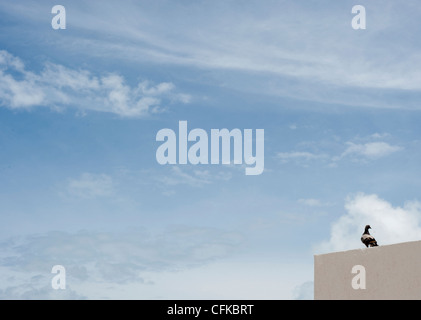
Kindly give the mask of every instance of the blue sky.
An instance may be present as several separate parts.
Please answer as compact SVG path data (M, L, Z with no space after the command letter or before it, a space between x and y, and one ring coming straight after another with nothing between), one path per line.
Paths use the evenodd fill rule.
M420 138L421 55L419 42L421 6L415 0L397 4L393 1L326 1L209 1L61 1L66 10L66 30L54 30L51 26L52 1L19 1L0 3L0 298L7 298L222 299L312 299L313 254L361 247L359 237L365 224L370 223L380 244L419 239L421 213L418 172L421 161ZM159 129L170 128L176 131L180 120L187 120L189 129L265 129L265 171L259 176L246 176L242 165L158 165L154 154L160 143L154 140ZM57 264L66 266L67 290L51 289L51 267ZM352 7L358 3L366 6L367 30L351 29Z

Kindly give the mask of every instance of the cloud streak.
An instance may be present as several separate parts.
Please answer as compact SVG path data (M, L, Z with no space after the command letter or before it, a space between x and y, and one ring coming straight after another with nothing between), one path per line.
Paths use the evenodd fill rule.
M188 7L162 1L172 7L171 15L157 12L155 6L139 6L132 3L128 18L132 23L125 23L123 27L117 30L104 23L112 14L105 9L101 15L96 15L95 21L88 23L84 18L77 21L80 27L102 34L112 32L126 40L141 40L142 45L131 47L147 53L151 59L168 61L174 63L204 67L269 73L321 81L327 83L346 86L414 90L420 90L419 81L421 73L410 66L419 64L419 55L407 56L405 60L400 59L400 51L387 45L387 39L383 40L376 37L376 32L385 32L394 28L407 28L412 20L403 21L398 27L394 21L401 14L401 10L395 10L397 5L389 1L387 6L380 3L376 6L385 15L372 17L369 28L372 32L361 38L350 26L351 18L350 7L333 5L315 8L292 2L269 6L260 6L260 3L253 1L246 8L239 3L231 2L218 6L201 3L201 7L195 6ZM154 17L161 26L152 23L146 16L137 23L132 13L143 11ZM360 47L371 48L378 53L378 45L389 50L381 55L370 55L365 51L361 51ZM177 23L180 16L186 18L188 23ZM392 65L385 63L396 58L399 62ZM295 12L294 17L288 16L288 12ZM346 33L349 37L339 37Z
M357 142L353 141L348 141L345 143L341 143L335 142L334 144L330 143L330 145L336 149L343 149L342 153L336 155L331 152L312 152L300 150L301 151L279 152L275 155L283 163L287 163L291 162L303 165L318 161L327 163L329 161L329 166L334 167L341 161L350 160L356 162L362 162L373 161L381 159L403 150L404 148L398 145L394 145L384 141L377 141L380 139L389 137L388 133L381 135L377 133L365 138L356 138ZM366 140L363 142L358 142L358 140Z

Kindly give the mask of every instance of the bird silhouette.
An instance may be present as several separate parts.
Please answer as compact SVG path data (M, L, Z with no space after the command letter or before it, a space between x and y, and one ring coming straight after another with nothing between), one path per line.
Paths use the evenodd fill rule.
M370 225L367 225L366 224L364 233L362 235L361 239L362 243L366 245L366 247L371 247L378 246L377 242L373 236L369 234L369 229L371 229Z

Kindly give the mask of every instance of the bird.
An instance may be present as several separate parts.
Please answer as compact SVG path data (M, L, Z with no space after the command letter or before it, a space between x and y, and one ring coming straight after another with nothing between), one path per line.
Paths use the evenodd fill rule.
M377 242L373 236L369 234L369 229L371 229L370 225L366 225L365 228L365 230L361 237L361 239L362 243L366 245L366 247L371 247L378 246Z

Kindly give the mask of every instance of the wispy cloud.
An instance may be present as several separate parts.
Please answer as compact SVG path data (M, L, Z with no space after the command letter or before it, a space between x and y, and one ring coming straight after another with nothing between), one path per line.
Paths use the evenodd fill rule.
M204 169L182 169L178 166L174 166L170 168L169 174L159 176L154 178L165 186L169 186L186 185L193 187L201 187L213 183L217 181L227 181L231 179L232 175L229 171L217 171L217 172Z
M166 12L157 12L157 7L132 4L124 19L132 22L118 28L105 23L113 14L105 8L101 8L101 15L95 15L95 21L87 22L84 14L75 22L80 27L101 34L112 33L122 37L125 41L132 40L140 41L141 45L130 48L140 50L151 59L210 68L265 72L273 74L316 80L338 85L361 87L405 89L420 89L419 81L421 73L410 66L419 64L419 56L415 55L407 56L405 60L400 59L400 52L395 46L387 46L387 39L380 39L374 35L380 31L384 33L397 27L403 29L414 21L408 19L397 26L395 20L402 11L394 10L398 5L388 1L388 5L377 4L377 8L381 8L382 16L372 17L371 32L362 37L350 28L351 15L349 6L328 5L318 8L316 14L313 7L291 2L262 7L258 1L252 1L245 9L240 3L230 2L218 6L202 4L200 11L197 6L188 7L166 2L171 8L171 16ZM361 52L360 47L371 48L378 53L377 45L390 49L380 55L370 55L366 52ZM146 13L156 18L157 25L147 18ZM180 16L188 19L185 23L176 23ZM386 62L394 59L400 62L392 65ZM143 19L134 18L141 11ZM296 12L293 19L288 12ZM405 43L401 43L407 47L412 45ZM297 37L304 41L296 41ZM341 35L348 34L346 38Z
M117 286L133 283L140 285L153 285L155 276L161 272L174 272L196 267L225 258L237 251L244 238L241 234L214 228L200 227L172 226L162 232L152 233L144 229L136 229L127 230L123 233L84 231L76 233L54 232L7 239L0 243L1 254L0 259L0 297L20 299L63 299L91 298L90 293L94 287L106 284L100 298L114 296ZM70 286L60 294L51 289L51 267L57 264L63 265L66 269L66 284Z
M74 32L64 37L54 37L55 43L65 51L89 56L135 63L148 63L172 65L203 69L222 70L221 76L225 84L246 91L252 90L269 94L291 97L296 99L372 107L419 109L419 96L421 89L421 72L412 66L421 64L418 43L411 36L401 38L400 34L417 34L419 30L419 6L413 2L397 3L391 0L370 2L366 7L370 19L367 30L360 32L353 30L350 24L352 3L346 2L305 5L297 2L279 2L263 7L259 1L250 1L246 7L240 2L233 1L217 4L201 2L191 6L165 0L155 2L127 3L123 6L103 5L93 2L87 5L77 1L72 2L72 13L71 26ZM22 4L8 2L0 5L2 11L24 21L35 21L37 25L43 25L45 5L31 2L23 11ZM138 100L135 96L128 109L123 103L123 116L141 113L135 105ZM230 81L226 81L226 70L230 71ZM401 99L402 93L407 98Z
M290 152L278 152L276 156L283 162L285 163L291 161L298 161L302 160L303 161L307 161L326 158L326 154L319 154L303 151L294 151Z
M332 150L327 150L316 152L302 151L278 152L276 156L282 163L286 163L290 162L303 165L306 165L312 162L319 161L323 163L328 163L329 166L333 167L337 166L340 161L350 160L356 162L361 162L374 161L386 157L403 150L404 148L398 145L392 144L388 142L378 140L390 138L390 135L386 133L380 134L376 133L366 137L357 137L351 141L343 142L337 141L326 144L336 151L336 155ZM343 150L340 154L335 150Z
M303 198L298 200L298 203L302 204L309 207L323 207L332 206L332 204L327 202L324 202L319 199L311 198Z
M101 174L83 173L81 176L75 179L69 179L67 186L67 190L69 194L75 196L83 198L89 198L89 199L108 196L112 195L114 191L113 180L110 176L105 174Z
M36 73L26 70L22 61L3 49L0 53L0 105L13 109L25 109L40 106L53 108L72 107L84 111L89 110L93 111L113 113L123 117L142 117L152 113L156 113L164 111L167 105L173 102L186 103L190 102L190 95L176 92L174 83L164 82L154 85L147 81L140 82L135 86L130 86L122 75L111 73L97 76L86 70L80 69L71 69L64 66L52 63L46 63L42 71Z
M347 148L339 157L335 157L334 160L339 160L345 157L355 157L359 158L361 157L367 159L376 159L384 157L401 150L402 148L398 146L391 145L385 142L371 142L363 144L358 144L351 142L347 142Z

